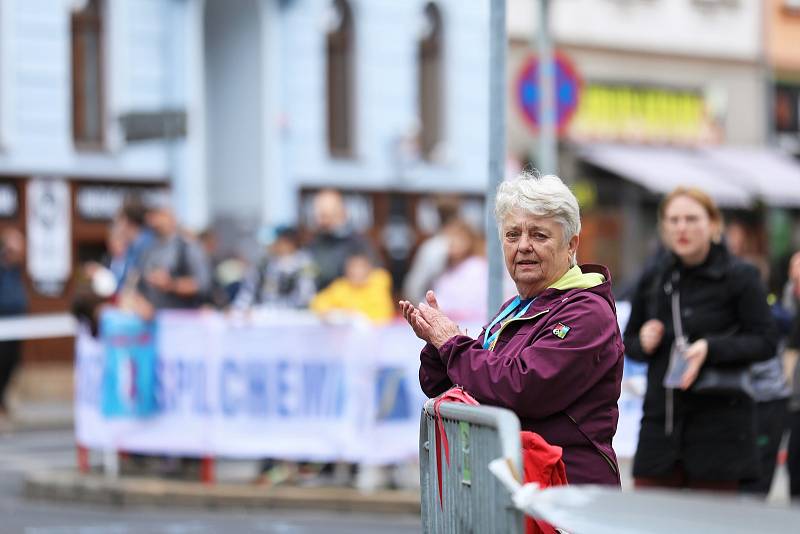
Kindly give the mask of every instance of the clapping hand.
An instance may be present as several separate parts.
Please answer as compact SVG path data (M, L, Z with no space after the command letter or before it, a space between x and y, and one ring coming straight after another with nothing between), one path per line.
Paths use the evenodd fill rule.
M665 329L664 325L659 319L651 319L644 323L640 330L639 337L641 348L644 353L649 355L653 353L662 341Z
M405 319L419 338L433 345L438 349L448 340L454 336L460 334L459 327L440 310L434 292L429 290L426 294L426 302L416 307L408 301L399 301L401 310Z

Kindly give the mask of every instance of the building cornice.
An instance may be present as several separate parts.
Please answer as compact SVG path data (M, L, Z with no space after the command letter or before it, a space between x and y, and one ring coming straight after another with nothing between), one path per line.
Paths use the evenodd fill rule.
M605 45L592 45L561 40L557 40L555 44L556 48L566 51L589 52L620 55L632 58L653 58L669 60L687 61L701 63L715 62L727 64L733 66L743 66L752 67L761 65L758 57L749 58L739 58L727 56L691 54L674 51L662 51L643 49L635 49ZM530 47L530 40L519 37L509 37L509 43L510 47Z

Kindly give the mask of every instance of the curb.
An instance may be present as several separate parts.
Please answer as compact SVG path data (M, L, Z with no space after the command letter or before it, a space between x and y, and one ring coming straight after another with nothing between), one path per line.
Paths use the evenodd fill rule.
M309 509L345 512L365 512L369 513L420 514L420 494L414 491L386 490L363 492L350 488L312 488L282 487L268 488L229 484L208 484L147 478L122 477L117 479L111 479L95 474L84 475L74 471L31 472L25 476L24 491L25 498L125 506L182 506L212 509L222 508L269 509Z
M41 431L50 430L70 430L74 428L74 421L70 418L62 418L30 417L20 418L15 416L9 424L9 432Z

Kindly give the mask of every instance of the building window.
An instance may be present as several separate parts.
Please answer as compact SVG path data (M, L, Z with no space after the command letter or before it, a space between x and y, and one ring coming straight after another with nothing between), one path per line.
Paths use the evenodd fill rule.
M780 133L796 133L800 132L800 87L787 85L779 85L775 88L774 101L774 121L776 131Z
M418 83L420 126L419 144L422 156L428 160L436 159L436 150L442 139L443 122L442 113L442 62L443 40L442 15L435 3L428 3L425 7L421 38L419 43L418 56L418 66L419 70Z
M354 128L353 90L354 86L354 29L352 11L346 0L333 0L327 38L327 132L329 152L335 157L349 157L353 155Z
M83 7L73 11L71 19L72 75L72 103L73 137L76 146L84 148L101 148L103 141L103 103L102 80L103 41L102 36L103 22L101 4L100 0L88 0Z

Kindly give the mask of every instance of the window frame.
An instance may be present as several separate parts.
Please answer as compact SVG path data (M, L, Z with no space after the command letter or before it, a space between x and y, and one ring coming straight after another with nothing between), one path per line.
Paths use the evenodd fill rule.
M98 152L106 150L107 133L106 128L106 119L105 52L106 44L105 31L107 3L103 0L89 0L81 10L72 12L70 16L71 102L72 138L75 149L82 152ZM90 58L86 54L82 40L84 30L93 33L96 39L95 77L96 91L97 135L92 139L88 134L89 125L86 120L88 98L85 97L86 63Z
M427 35L422 35L418 42L417 57L418 80L417 80L419 124L418 146L420 155L425 161L435 161L437 157L437 150L442 144L444 137L445 114L444 97L444 57L445 47L444 24L442 12L436 2L431 1L425 4L423 14L425 24L429 29Z
M338 159L352 159L355 155L355 80L355 50L356 34L353 10L348 0L332 0L331 5L332 15L339 16L337 27L328 29L325 36L325 43L326 138L328 151L331 157Z

